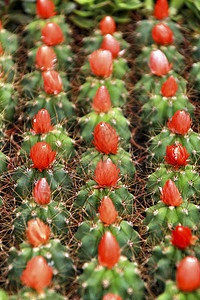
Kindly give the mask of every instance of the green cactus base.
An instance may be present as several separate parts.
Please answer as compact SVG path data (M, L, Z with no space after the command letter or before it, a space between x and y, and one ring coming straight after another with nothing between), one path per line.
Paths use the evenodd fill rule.
M51 240L46 244L38 247L34 247L28 243L24 242L20 245L18 250L14 247L11 248L9 253L8 264L9 272L8 276L10 283L18 287L21 287L21 282L20 278L23 272L26 268L26 266L29 260L36 256L43 256L47 262L49 266L53 267L53 272L54 276L53 276L52 280L55 284L70 285L75 275L75 273L72 260L69 256L69 251L67 247L61 244L60 240Z
M60 44L62 45L57 45L52 47L56 55L57 59L56 65L59 73L62 71L66 72L67 77L69 78L72 72L72 70L74 66L74 55L71 49L71 46L67 44ZM32 48L29 52L28 50L28 58L26 63L27 67L31 69L32 71L33 65L34 67L36 63L35 59L38 48L43 45L42 41L41 43L37 43L37 47Z
M57 152L59 156L67 160L65 161L71 161L75 154L74 143L76 142L72 140L67 134L60 124L59 124L55 126L53 130L47 133L43 134L34 134L34 135L30 132L24 133L23 137L23 141L24 141L20 150L20 153L21 157L26 156L30 154L30 150L36 142L41 142L45 141L49 144L50 144L52 149L57 151L55 152Z
M32 191L34 186L34 182L39 181L42 177L46 177L52 193L56 196L63 198L65 200L72 195L72 181L68 174L68 170L64 166L60 164L55 164L52 168L48 170L44 170L41 172L37 169L31 167L31 163L28 159L28 165L24 164L23 166L16 168L16 169L12 177L13 183L13 193L16 199L21 200L25 199L30 195L30 191Z
M150 55L153 50L155 50L160 49L166 56L170 64L173 63L173 70L178 73L181 74L183 71L185 66L184 57L179 53L174 45L164 46L159 46L155 44L151 45L153 46L146 47L146 46L142 48L142 53L137 57L135 61L136 63L136 67L139 72L144 74L144 72L149 72L149 66L148 64L150 59Z
M79 119L80 131L80 135L84 141L86 143L92 145L93 133L94 130L96 125L101 122L106 122L111 124L116 130L116 131L119 135L119 139L123 147L123 148L127 148L127 144L129 143L131 137L131 133L129 129L129 121L124 116L121 109L119 108L113 108L108 111L109 112L97 114L95 111L93 111Z
M1 117L4 121L9 121L13 120L15 113L15 109L17 106L18 101L17 100L18 95L13 85L9 83L0 82L0 109Z
M148 267L150 276L154 279L157 289L160 293L164 291L166 281L172 279L170 280L175 280L176 268L177 264L186 256L194 256L200 259L200 245L198 244L186 248L186 249L182 250L178 248L171 244L170 239L168 235L163 242L155 247L151 256L148 261Z
M139 255L140 249L140 238L138 233L133 229L133 225L129 222L125 221L117 222L116 223L106 227L100 220L96 222L88 221L84 222L80 225L77 231L74 236L74 240L76 244L75 251L78 256L79 260L84 261L88 261L92 258L97 257L98 253L98 246L102 237L106 231L110 231L116 238L121 250L121 254L125 256L129 259L134 260Z
M8 160L7 156L2 152L0 150L0 175L2 175L7 172L7 168Z
M86 185L82 187L77 196L75 202L74 200L73 209L75 214L80 214L81 212L85 220L90 220L95 218L98 211L98 207L100 207L101 201L104 196L109 196L112 200L116 210L118 211L118 216L126 216L127 214L132 215L134 212L134 196L128 192L127 188L120 183L118 183L119 188L114 189L102 188L93 188L98 185L94 180L90 180Z
M111 77L111 78L115 80L116 79L123 79L127 77L129 72L130 72L130 68L128 66L127 61L125 58L118 56L117 58L113 59L113 71ZM96 77L96 75L92 73L90 66L89 59L87 59L85 64L82 66L81 71L82 75L81 78L83 78L83 79L88 76L92 76Z
M158 243L164 238L166 234L170 233L172 228L176 226L180 223L184 226L188 226L192 229L196 230L199 223L199 207L189 202L185 201L177 207L167 206L160 200L155 206L149 207L146 211L146 216L144 220L143 219L143 224L147 226L147 242L154 245Z
M200 153L200 135L195 132L191 129L190 130L187 134L183 135L175 134L170 131L167 127L164 127L161 132L157 135L151 137L150 141L150 145L148 149L149 154L151 162L155 163L159 163L164 162L164 157L166 154L166 150L168 145L181 143L187 150L190 155L189 160L190 158L190 164L196 164L198 161Z
M0 40L1 46L4 52L8 55L8 54L13 56L16 55L17 51L19 47L18 38L16 34L12 33L9 31L3 28L1 30Z
M125 85L124 81L117 79L108 78L99 80L98 78L88 77L86 82L80 87L80 90L79 95L77 99L77 105L81 111L82 114L84 115L90 111L91 111L92 102L97 90L101 85L105 85L108 90L111 99L111 103L113 107L122 107L126 104L127 100L128 92Z
M122 174L122 180L126 182L129 181L133 181L136 172L135 167L131 158L131 154L125 151L121 148L118 148L118 153L116 154L111 154L105 155L105 154L98 151L94 148L90 148L82 154L80 161L80 165L76 169L79 176L82 176L87 174L88 178L94 176L94 169L96 169L96 166L99 161L99 160L103 160L105 158L110 158L115 165L117 162L117 165L120 169L120 174Z
M192 83L193 87L197 90L199 91L200 87L200 62L196 62L198 63L194 63L190 72L190 74L189 78Z
M87 36L83 38L83 50L86 55L90 54L100 48L103 41L104 36L102 35L100 30L95 30L93 34L94 35ZM113 36L120 44L120 48L121 50L126 49L128 49L129 45L123 38L121 32L115 32L114 34L113 32Z
M22 77L21 84L23 87L23 91L25 95L28 99L35 99L36 96L41 95L41 94L44 90L44 86L43 81L42 72L38 70L36 70L34 71L26 74ZM70 83L66 76L65 72L59 72L60 78L61 76L63 86L62 88L64 92L69 94L70 88ZM44 92L44 97L47 98L52 96L45 93ZM59 95L62 94L62 92L59 94ZM56 96L55 97L59 96L58 95Z
M150 98L148 102L143 105L142 110L141 120L142 122L144 127L145 127L150 131L157 131L161 129L164 124L165 126L169 118L173 117L176 111L180 110L184 110L190 114L193 119L194 117L194 112L195 108L194 106L189 100L186 95L182 94L178 94L173 97L163 97L160 95L152 95Z
M186 96L186 89L187 81L182 77L173 71L171 70L169 73L163 76L157 76L150 73L151 74L146 74L142 76L135 86L134 89L135 98L141 103L143 104L148 102L151 95L153 96L157 95L161 95L161 89L164 82L172 75L173 75L178 85L178 89L176 94L175 97L178 97L179 94L185 94Z
M27 25L25 29L26 33L27 33L24 39L24 41L30 48L34 46L37 43L35 42L41 41L41 30L44 25L49 22L55 22L61 29L63 33L64 38L64 42L65 44L69 44L71 41L71 29L70 29L68 24L66 23L65 22L65 16L63 15L56 15L58 16L54 16L48 19L35 18L35 20Z
M19 291L17 295L12 295L14 296L9 297L9 300L42 300L46 299L51 300L65 300L65 299L62 295L55 292L54 290L44 289L44 293L40 294L42 293L39 294L34 290L30 288L23 288L23 289ZM4 300L3 298L2 300Z
M191 50L192 50L192 56L195 61L199 61L200 59L200 33L195 33L192 37L192 44L193 46Z
M0 58L0 73L4 72L3 73L3 76L6 80L7 83L12 83L15 79L16 76L17 78L17 67L15 63L13 61L11 56L5 55L1 55Z
M153 17L149 17L148 20L142 20L137 23L137 26L135 31L134 32L134 37L136 40L137 45L144 46L148 46L154 43L154 41L152 37L152 30L155 25L162 22L163 23L168 26L169 26L173 33L174 37L174 44L179 45L181 44L183 40L183 36L180 30L180 26L179 24L172 21L168 18L163 19L162 21L158 20Z
M138 274L137 263L129 262L126 257L122 256L117 264L110 270L105 267L99 265L97 260L93 260L88 264L83 265L83 273L78 279L79 284L81 285L79 289L79 293L83 300L102 300L103 296L108 293L112 293L120 295L122 299L131 300L141 300L145 299L144 288L144 282L140 278Z
M67 211L63 202L59 200L60 201L52 201L47 205L42 206L38 204L33 201L24 200L22 204L16 210L16 218L14 222L14 234L17 240L21 241L25 239L25 236L24 236L28 221L37 217L50 227L53 232L55 237L59 239L63 237L67 238L67 234L69 230L70 224L71 214Z
M166 164L160 164L160 165L156 170L156 171L149 176L147 183L147 189L149 193L152 193L154 201L155 200L156 201L160 200L160 194L159 187L163 188L167 180L170 179L175 183L184 200L190 199L191 198L198 199L200 191L200 178L194 166L190 165L186 165L184 169L178 169L177 171L172 167Z
M185 293L177 288L176 282L172 281L167 281L166 286L164 293L158 296L157 299L158 300L193 300L200 299L200 291L199 289L192 292Z

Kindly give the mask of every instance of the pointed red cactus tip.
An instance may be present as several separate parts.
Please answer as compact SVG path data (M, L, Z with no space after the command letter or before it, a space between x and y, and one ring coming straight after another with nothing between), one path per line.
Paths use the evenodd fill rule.
M195 241L197 238L196 236L192 236L192 234L191 230L188 226L186 227L185 227L180 224L176 226L175 230L172 230L172 238L171 242L174 246L183 250L192 245L194 245Z
M155 3L154 13L154 17L159 20L161 20L168 17L169 15L169 8L167 0L157 0L156 5Z
M190 156L185 147L184 147L179 143L180 144L171 145L167 146L166 155L166 157L164 157L167 161L165 162L175 167L175 171L176 170L181 166L186 166L188 163L189 162L188 157Z
M41 71L45 71L50 70L54 68L54 65L57 60L57 58L55 54L53 49L50 47L46 45L43 45L39 47L36 54L36 67L40 69Z
M41 38L43 42L44 43L49 46L54 46L63 42L64 38L63 32L62 31L60 27L54 22L49 22L45 24L41 31L42 36Z
M32 125L33 129L34 130L30 129L30 131L34 134L41 134L46 133L54 129L55 128L51 125L51 121L50 116L47 110L46 109L42 109L37 113L36 117L34 116Z
M46 243L49 239L50 232L50 228L45 224L38 218L37 218L29 221L28 222L28 227L26 231L26 235L29 243L33 245L33 247L37 247Z
M120 248L115 238L110 231L106 231L101 240L98 249L98 256L99 264L103 266L109 268L107 269L111 269L118 263L120 256Z
M33 162L33 168L38 168L40 172L41 171L48 168L54 160L56 156L56 151L54 150L52 151L50 144L47 144L47 142L38 142L32 147L30 155Z
M44 85L44 89L47 94L56 95L60 93L62 89L62 80L58 72L57 72L53 70L48 70L50 71L46 71L42 72L43 79Z
M36 14L41 18L46 19L51 17L57 14L57 12L54 12L55 8L54 2L50 0L37 0L36 9Z
M93 99L93 104L92 106L96 113L106 112L110 110L111 106L111 101L109 93L106 87L106 86L103 85L99 87L96 93L94 98Z
M111 199L107 196L106 196L102 199L101 206L99 209L100 219L104 224L105 222L105 226L107 226L115 222L118 216L118 212L115 209L115 207Z
M175 96L176 93L178 89L178 85L173 75L171 75L163 84L161 88L161 92L163 97L171 97Z
M173 43L173 33L169 26L163 23L158 23L160 24L156 24L153 28L152 33L153 40L159 45L169 45Z
M110 293L106 295L103 297L103 300L122 300L122 298L118 295Z
M161 199L166 205L171 206L178 206L182 204L183 203L181 194L180 193L174 182L170 179L169 179L165 184L163 188L161 190Z
M111 16L107 16L103 18L100 23L100 28L102 35L111 34L113 34L116 30L116 25L114 20Z
M91 69L94 74L98 76L104 77L108 77L112 74L113 70L113 61L112 54L110 51L106 50L98 49L100 50L95 51L90 55L89 60Z
M115 165L109 157L107 160L100 160L97 165L96 170L96 171L94 170L95 177L91 177L99 184L96 188L105 187L118 187L117 184L119 181L121 177L121 175L119 176L120 169L118 168L116 163Z
M185 112L186 111L180 110L176 112L172 118L172 120L168 119L168 121L167 125L169 129L170 129L172 133L180 134L183 135L188 133L191 128L191 125L192 119L190 119L190 114Z
M117 154L118 148L119 134L116 134L116 131L114 127L112 128L110 124L105 122L101 122L97 124L94 130L94 139L93 143L97 150L100 152L107 154Z
M172 66L172 64L169 64L169 63L166 56L165 55L161 50L155 50L151 52L150 59L150 64L149 64L151 72L156 75L158 76L162 76L166 74L171 70Z
M101 49L105 50L109 50L112 54L113 58L116 58L118 55L120 51L120 43L110 34L106 34L104 37L103 41L101 45Z
M199 288L200 286L200 264L199 260L195 257L191 256L188 256L183 259L182 259L177 268L176 279L178 288L184 292L191 292Z
M38 293L42 293L45 287L49 286L53 275L53 271L52 267L49 267L46 261L43 256L35 256L37 257L33 257L30 261L28 261L26 268L23 272L21 277L20 277L23 283L24 284L28 287L32 287L33 289L37 290Z
M36 184L33 191L33 197L36 203L40 204L41 205L47 205L50 201L51 196L51 192L50 187L45 177L44 177L40 179Z

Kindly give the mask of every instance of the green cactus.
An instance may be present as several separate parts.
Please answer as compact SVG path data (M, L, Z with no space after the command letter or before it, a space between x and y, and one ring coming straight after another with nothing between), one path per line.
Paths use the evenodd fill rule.
M25 97L32 99L36 99L34 98L39 95L40 96L45 97L43 98L53 97L52 95L48 95L44 93L44 95L41 94L43 94L42 92L44 88L42 73L41 71L37 70L34 71L29 73L28 73L23 76L21 82L22 87L23 85L23 90ZM65 72L59 72L59 74L62 80L63 88L63 92L62 92L56 96L56 97L61 94L66 95L65 94L65 93L69 94L70 88L70 83L66 76ZM67 100L65 95L65 97L65 101Z
M66 72L67 77L70 77L70 75L74 66L74 55L71 49L71 46L67 44L60 44L52 47L56 55L57 59L56 65L57 65L57 70ZM37 47L31 48L32 49L28 51L28 58L26 64L31 70L35 64L35 59L38 48L43 45L42 41L41 43L37 43Z
M0 299L3 300L8 300L8 298L6 294L3 290L0 290Z
M56 15L58 16L54 16L48 19L34 18L36 19L32 22L31 22L25 27L26 35L24 39L24 41L29 47L33 47L37 42L41 41L41 30L44 25L49 22L55 22L61 29L63 33L65 39L63 43L68 44L71 42L71 29L70 29L68 24L66 23L65 22L65 16L63 15Z
M114 205L120 216L124 216L128 214L132 215L134 211L134 196L128 192L127 188L120 183L118 183L119 188L114 189L112 190L108 188L94 188L98 184L93 180L89 180L87 184L83 186L79 192L73 205L74 214L82 212L85 219L95 218L98 211L98 207L100 207L100 203L104 196L109 196L113 202Z
M17 240L22 241L24 237L23 238L23 234L27 226L27 223L29 220L37 218L37 217L50 227L52 232L54 233L55 237L59 238L62 236L66 237L70 226L71 214L67 211L63 202L59 200L58 202L53 200L47 205L40 205L34 202L35 201L24 200L22 204L16 210L16 218L14 221L14 234Z
M17 35L3 28L2 27L0 37L0 41L3 52L4 52L8 55L15 56L17 52L19 46L18 39Z
M195 32L193 36L192 34L192 41L191 41L193 46L191 50L192 50L192 56L195 61L199 61L200 59L200 33L196 32Z
M80 131L80 135L84 141L88 144L92 143L93 136L93 132L95 128L96 125L101 122L106 122L111 124L116 130L116 131L119 135L120 141L121 141L124 148L127 148L127 143L129 143L131 137L131 133L129 129L129 122L124 116L121 109L119 108L114 108L107 111L109 112L97 114L95 111L93 111L79 119Z
M0 175L5 174L3 173L7 172L7 168L8 160L7 156L2 152L0 150Z
M87 36L83 38L83 50L86 55L90 54L100 48L103 41L104 36L102 35L100 30L95 30L93 34L89 36ZM120 46L121 50L130 48L129 47L129 44L123 39L122 34L121 32L116 32L112 34L115 39L120 43Z
M105 267L99 265L97 260L93 260L89 263L86 263L83 267L83 274L77 279L80 285L79 289L79 293L83 300L101 300L106 293L112 293L120 295L122 299L131 300L140 300L145 299L144 288L144 283L141 279L138 274L137 263L129 262L125 256L121 256L119 261L112 269L108 269Z
M180 205L176 207L172 206L168 206L164 204L164 202L160 201L155 205L147 208L146 212L146 216L144 220L143 219L143 224L147 226L147 240L150 244L154 244L160 243L164 236L170 232L171 228L177 226L180 222L184 226L188 226L193 229L196 229L196 227L199 223L199 207L187 201L185 201Z
M157 297L157 300L193 300L200 299L200 291L199 289L194 291L185 293L177 288L176 282L172 281L167 281L166 283L166 287L164 293L163 293Z
M110 77L106 79L102 79L100 80L97 78L92 77L88 77L86 82L80 87L80 91L77 100L77 104L81 111L83 115L84 115L90 111L92 102L97 90L101 85L105 85L108 90L111 99L111 103L113 107L122 107L126 104L127 100L128 92L125 85L124 81L123 81L119 79L113 79Z
M163 23L168 26L169 26L172 31L174 35L174 43L175 45L179 45L181 44L183 40L183 36L180 30L180 25L168 19L165 19L161 21L156 19L153 17L149 17L148 20L142 20L138 22L137 21L137 26L135 31L134 32L134 37L136 40L137 45L144 46L148 46L154 43L154 41L152 37L152 30L155 25L162 22Z
M14 295L10 297L9 296L9 300L40 300L44 299L53 300L63 300L65 299L62 295L57 293L53 290L48 289L44 289L44 293L38 293L34 290L31 288L24 288L20 290L17 295ZM2 300L4 300L3 298Z
M5 78L1 79L0 77L0 108L1 118L5 121L12 121L14 117L15 113L15 108L16 108L18 103L17 98L18 96L14 86L12 83L5 82L5 80L7 81L6 75Z
M79 165L76 170L79 176L85 174L86 174L90 177L94 176L94 169L96 169L96 166L100 159L109 158L111 159L114 164L117 163L117 164L120 169L120 174L122 174L123 178L126 182L131 180L132 181L135 175L136 170L131 157L131 154L125 151L121 148L118 148L118 153L116 154L109 154L105 155L105 154L98 151L94 148L90 148L82 154L80 160Z
M39 181L42 177L46 177L49 185L50 185L51 191L56 196L60 195L65 199L71 195L72 195L72 181L68 174L67 175L68 171L64 165L59 164L55 164L52 168L48 170L46 169L41 172L37 169L31 168L31 164L30 160L26 157L27 161L24 165L17 167L12 177L14 189L13 187L13 193L16 199L20 200L21 199L26 199L26 197L30 195L30 193L33 189L34 182Z
M189 256L196 256L199 260L200 258L200 246L198 243L187 248L183 250L174 246L170 242L169 236L167 236L163 242L155 247L151 256L148 260L148 267L151 278L153 278L156 284L158 291L163 292L165 286L165 282L170 279L175 281L176 267L177 265L184 257Z
M156 131L160 129L161 127L167 123L168 119L172 117L176 111L181 110L181 109L186 111L186 112L190 113L191 117L194 117L194 111L195 107L194 106L189 100L187 96L183 94L176 94L175 96L171 97L163 97L160 95L152 95L147 103L145 103L142 107L142 111L141 120L143 124L144 127L148 128L149 131Z
M36 142L41 142L45 141L49 144L51 145L52 150L56 150L59 156L67 160L67 161L72 160L75 154L74 143L75 143L67 134L60 124L54 126L54 129L44 134L32 134L31 132L27 132L23 134L23 143L20 152L20 154L23 158L24 154L26 156L30 154L30 150Z
M17 69L16 65L13 61L12 57L6 54L2 54L4 55L0 55L0 73L4 72L3 73L7 83L12 83L17 75ZM0 76L1 78L1 73Z
M133 228L133 224L124 220L120 222L106 227L100 220L96 222L90 221L86 221L81 224L78 229L74 236L75 246L75 251L78 256L79 260L84 261L92 260L91 258L97 257L98 251L98 246L102 237L106 231L110 231L115 236L118 243L121 249L121 254L132 260L139 255L140 249L140 238L138 233Z
M36 256L43 256L47 262L53 269L54 275L52 281L56 284L69 285L73 279L75 272L72 260L69 255L69 251L67 247L61 244L60 240L49 240L47 244L38 247L34 247L30 244L28 242L24 242L19 245L19 251L17 248L13 247L10 249L8 261L7 260L9 272L8 276L10 283L20 288L22 283L20 279L22 273L26 268L27 262Z
M199 90L200 88L200 62L195 62L197 63L193 63L192 68L190 72L189 78L192 83L194 88L197 90Z
M130 71L130 70L128 66L127 61L125 58L118 56L117 58L113 59L113 71L111 77L111 78L115 80L116 79L122 79L126 77ZM81 71L82 75L83 73L83 78L87 76L92 76L96 77L96 75L92 73L90 66L89 61L90 60L86 59L86 63L82 66Z
M155 162L159 163L164 162L164 157L166 154L166 150L168 145L181 143L187 150L190 155L190 163L193 164L197 163L199 157L200 151L200 135L191 129L189 131L187 134L183 135L173 133L167 128L169 127L163 127L162 131L157 135L153 136L150 140L150 145L148 149L149 154L151 162Z
M158 201L160 198L160 194L159 187L163 188L167 180L170 179L175 183L184 200L194 197L195 199L199 197L200 189L200 178L194 166L190 165L186 165L185 168L176 170L172 167L166 164L161 163L159 167L157 168L155 172L150 175L147 182L147 188L148 192L153 194L154 201Z
M179 97L186 97L186 89L187 81L182 77L176 73L172 70L169 73L163 76L157 76L152 74L148 74L142 75L141 79L138 81L134 88L134 91L135 97L140 103L144 104L148 102L151 95L154 97L156 96L160 96L161 94L161 89L164 82L172 75L173 75L178 85L178 89L176 95L174 96Z
M164 46L159 46L154 44L151 46L146 46L142 48L142 53L135 59L137 71L141 73L141 69L143 73L149 71L149 67L148 65L150 57L150 55L153 50L157 50L160 49L166 56L169 62L169 63L173 63L173 70L178 73L181 74L179 73L183 72L185 66L184 59L183 55L182 55L179 53L174 45Z

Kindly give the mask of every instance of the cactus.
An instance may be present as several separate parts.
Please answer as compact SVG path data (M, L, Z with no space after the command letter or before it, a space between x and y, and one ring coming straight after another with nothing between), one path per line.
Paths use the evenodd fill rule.
M107 111L108 112L98 114L94 111L93 111L79 119L80 130L80 134L82 138L86 143L91 144L93 136L92 133L95 128L96 125L101 122L106 122L111 124L116 130L119 135L122 146L122 147L126 148L127 143L129 142L131 137L131 133L129 129L129 122L124 116L121 109L119 108L114 108Z
M23 237L23 231L24 233L27 225L27 222L38 217L40 219L46 224L50 226L52 232L54 233L55 237L60 238L60 236L64 236L68 233L70 224L71 214L66 210L65 205L62 201L56 201L52 200L49 204L45 205L40 205L34 202L35 201L24 200L22 204L16 209L16 218L14 221L14 234L17 239L21 241Z
M154 173L151 174L148 179L147 184L147 188L149 192L153 194L154 201L158 201L160 198L159 187L163 187L167 180L172 179L175 183L181 193L182 196L184 200L189 199L193 196L195 198L199 196L200 186L200 178L197 172L193 166L191 165L187 165L181 170L174 170L174 168L166 164L161 163Z
M197 63L193 63L192 68L190 72L190 74L189 78L193 85L196 90L199 90L200 88L200 62L195 62Z
M98 78L88 77L86 82L80 87L80 91L77 99L77 103L78 107L82 110L84 114L90 111L92 101L97 91L100 86L105 85L108 90L109 93L111 98L111 102L113 107L122 107L126 104L127 100L128 92L123 81L119 79L112 79L111 77L104 79L99 80Z
M83 153L80 159L80 164L77 168L77 173L80 175L86 174L90 176L94 176L94 174L93 170L96 169L97 164L100 159L106 158L110 158L113 162L115 164L116 162L119 168L120 168L120 172L122 175L122 180L128 181L132 181L135 175L135 171L136 171L131 158L131 154L125 151L121 148L119 148L117 154L107 154L105 155L104 153L100 152L93 148L89 149Z
M99 265L97 260L93 260L89 263L85 263L83 267L83 274L77 279L80 285L79 292L83 300L95 299L98 300L102 299L105 294L110 293L116 293L124 299L129 300L138 300L145 299L144 292L144 284L138 275L137 264L132 262L129 262L125 256L121 256L119 262L114 266L112 270L108 269L105 267Z
M159 243L169 231L173 227L177 226L180 222L184 226L188 226L193 229L196 229L196 226L199 222L199 208L195 205L186 201L182 201L184 202L178 206L167 206L164 202L160 201L155 205L150 207L146 210L146 216L144 220L143 219L143 224L147 226L147 230L148 234L147 239L149 243L154 244Z
M136 43L142 47L143 46L149 46L154 43L154 41L152 37L152 30L155 25L161 22L152 17L147 20L138 21L136 30L134 32L134 38L136 39ZM165 25L169 26L173 33L174 37L174 43L175 45L179 45L181 44L183 40L183 36L180 30L180 25L172 21L167 19L168 20L162 20L162 23L167 24Z
M10 57L16 55L19 46L18 39L18 38L16 34L12 33L4 28L1 28L1 23L0 26L0 45L2 48L3 52L4 52L9 56L10 54Z
M195 32L192 36L192 56L195 61L199 61L200 59L200 34L197 32Z
M65 43L68 44L71 42L71 36L70 38L71 33L71 29L70 29L68 24L65 23L65 16L63 15L57 15L59 16L54 16L49 19L42 19L38 18L32 22L27 25L25 29L26 33L26 35L24 39L24 41L29 47L33 47L35 44L41 40L41 30L47 22L55 22L61 29L65 38Z
M160 46L160 47L154 44L153 46L146 47L146 46L142 48L142 51L140 55L136 58L135 63L136 61L136 66L139 72L141 72L141 69L143 72L147 72L149 71L149 67L147 63L149 62L150 55L153 50L160 49L166 56L169 62L169 63L173 63L173 70L178 73L181 74L179 73L183 72L185 66L184 59L183 55L182 55L179 53L174 45L164 46Z
M133 258L137 257L140 251L140 241L139 234L133 229L133 225L129 222L125 221L124 220L118 223L105 227L103 223L100 220L96 222L86 221L80 224L78 229L74 236L74 240L76 244L75 247L75 252L77 253L78 257L81 261L88 261L97 256L98 250L97 252L97 247L101 239L105 232L109 230L115 236L118 243L122 251L121 253L129 259L135 260ZM90 245L90 247L87 246Z
M142 77L137 83L134 88L134 91L136 99L143 104L148 102L149 100L149 95L152 95L152 97L159 97L159 102L162 101L161 90L163 84L171 75L175 78L178 85L178 90L176 96L176 97L180 98L180 101L184 104L186 100L183 99L186 98L187 100L187 96L185 95L186 91L186 85L187 83L185 79L173 71L171 69L167 75L159 76L158 76L151 74L146 74L142 76ZM180 108L178 109L182 109L185 105Z
M175 280L176 266L183 258L189 255L193 255L200 259L200 246L199 244L191 245L191 246L184 249L184 250L179 248L175 246L170 243L169 236L166 236L164 241L153 249L153 252L147 263L148 263L149 273L152 278L154 278L157 288L159 292L163 292L165 286L165 282L168 280Z
M88 36L83 38L83 50L86 55L88 55L92 53L94 51L100 48L103 41L104 36L102 34L100 30L95 30L93 34L93 35ZM129 46L127 42L124 40L120 31L118 31L113 33L113 37L120 43L121 47L121 49L128 49Z
M101 199L105 196L109 196L111 198L116 209L119 212L120 216L125 216L127 213L132 214L134 210L134 196L128 192L127 188L120 183L118 188L112 190L107 187L103 188L96 188L96 182L93 180L89 180L87 184L82 187L77 196L75 202L74 200L73 208L77 214L78 211L82 213L85 219L90 219L96 217L96 213L98 212L98 207L100 207L100 203Z
M200 293L199 289L194 291L185 293L177 288L177 286L175 282L173 281L167 281L166 283L166 287L164 293L163 293L157 297L157 300L169 300L173 299L182 300L192 300L199 299L200 297Z
M61 244L60 240L50 240L46 243L38 247L32 247L32 245L27 242L23 242L23 243L19 245L19 250L13 246L10 250L8 261L9 274L8 275L10 283L18 287L21 287L21 282L20 278L22 274L23 270L25 270L28 261L33 257L42 255L45 258L47 262L53 269L54 274L53 279L54 283L61 284L69 285L75 274L73 267L73 263L71 258L69 256L69 251L67 247Z

